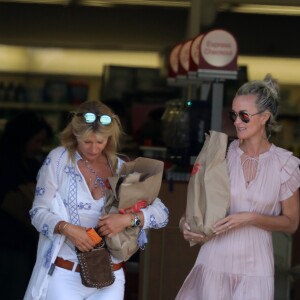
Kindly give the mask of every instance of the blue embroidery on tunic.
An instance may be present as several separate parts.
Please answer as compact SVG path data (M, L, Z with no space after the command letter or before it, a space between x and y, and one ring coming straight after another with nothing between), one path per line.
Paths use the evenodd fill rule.
M50 265L51 260L52 256L53 248L53 241L50 246L45 255L45 260L44 267L48 268Z
M79 202L78 204L78 208L81 209L90 210L92 206L92 204L91 203L87 203Z
M168 217L169 215L169 211L167 207L165 205L163 209L166 213Z
M65 169L66 174L70 176L70 181L68 197L68 207L70 218L71 223L76 225L80 225L80 221L77 209L77 184L76 180L78 177L80 182L82 180L80 174L75 173L75 168L71 166L66 166Z
M45 188L40 187L36 187L35 194L37 196L43 196L45 192Z
M168 220L169 212L167 208L168 207L164 207L164 211L165 211L167 217L166 218L164 222L158 223L157 223L154 215L150 215L150 220L149 227L152 228L157 229L165 227L168 223Z
M29 211L30 218L33 219L33 218L36 214L38 210L37 208L32 209L34 210Z
M47 156L44 161L43 164L44 165L48 166L51 162L51 157Z
M49 236L49 226L46 224L44 224L41 231L42 234L47 237Z
M138 244L140 249L143 250L144 250L146 245L148 242L147 236L145 230L143 229L142 228L138 235Z

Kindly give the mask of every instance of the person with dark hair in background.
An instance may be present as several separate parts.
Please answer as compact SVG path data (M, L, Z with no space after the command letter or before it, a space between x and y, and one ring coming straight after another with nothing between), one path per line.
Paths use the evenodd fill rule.
M136 134L135 134L139 143L139 145L152 146L164 146L164 143L162 135L163 129L161 118L166 108L162 107L158 107L148 112L147 119L146 119L144 124L137 130Z
M86 101L81 104L73 114L71 122L65 127L60 136L61 145L50 152L39 172L39 176L33 205L30 211L32 223L39 233L39 243L36 263L24 299L53 300L113 299L120 300L124 298L125 276L123 268L123 262L111 255L113 273L116 280L110 285L99 289L87 286L82 283L80 271L86 268L79 263L76 250L83 252L88 252L94 249L95 244L86 231L87 228L95 228L101 237L112 237L129 227L144 229L164 227L168 221L168 210L158 197L151 204L135 213L127 213L123 214L115 213L104 215L104 207L106 199L106 183L107 178L117 174L124 162L117 154L122 127L118 116L106 105L98 101Z
M273 79L271 75L267 75L263 81L253 81L246 83L239 88L232 102L232 109L229 116L235 127L238 139L232 141L229 147L227 158L227 162L231 187L231 197L228 215L214 225L214 236L206 242L204 234L197 234L192 232L184 217L180 219L180 226L185 240L202 244L196 262L177 295L176 300L248 300L253 299L274 300L274 262L272 240L272 232L296 233L299 223L299 212L300 160L290 152L271 143L269 139L271 132L278 129L278 125L275 119L278 107L279 89L277 81Z
M43 147L53 136L52 128L44 119L32 111L24 111L6 122L0 141L0 153L2 160L0 171L1 188L0 189L0 234L1 238L0 257L1 266L0 271L1 295L5 300L12 299L10 300L22 299L26 289L34 263L36 254L37 240L38 236L30 222L29 211L32 205L37 174L46 153L43 153Z

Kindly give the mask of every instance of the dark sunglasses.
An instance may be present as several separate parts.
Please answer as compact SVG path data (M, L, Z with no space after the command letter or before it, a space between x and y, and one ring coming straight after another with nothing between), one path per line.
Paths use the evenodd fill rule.
M87 124L91 124L95 122L98 118L100 123L101 124L105 126L110 125L112 122L112 117L106 114L101 115L97 115L94 113L89 112L87 113L79 113L75 114L78 116L82 116Z
M241 121L245 123L249 123L252 116L254 116L262 113L263 111L258 112L254 114L251 114L246 111L242 110L238 112L232 111L229 112L229 119L233 122L235 122L237 118L238 117L239 117Z

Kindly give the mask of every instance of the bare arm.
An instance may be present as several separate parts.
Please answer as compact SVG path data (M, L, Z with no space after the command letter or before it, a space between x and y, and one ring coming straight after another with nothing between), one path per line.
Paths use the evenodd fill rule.
M277 216L268 216L255 213L248 212L244 212L230 215L223 219L217 222L214 226L214 230L216 234L219 234L226 231L231 229L236 228L247 225L257 226L258 227L269 231L273 231L289 233L294 233L298 229L300 212L299 211L299 189L297 189L291 197L281 202L282 210L281 215Z
M291 197L286 200L281 202L282 208L282 212L280 216L276 217L259 215L259 214L254 217L253 224L254 225L263 229L271 231L278 231L288 233L295 233L298 227L299 223L299 190L297 190Z

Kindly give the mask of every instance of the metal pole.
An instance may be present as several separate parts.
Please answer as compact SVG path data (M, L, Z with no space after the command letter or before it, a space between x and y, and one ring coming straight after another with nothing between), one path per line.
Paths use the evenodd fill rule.
M192 38L196 36L200 33L200 25L201 17L202 1L204 0L191 0L191 5L189 15L187 30L187 39ZM189 84L187 87L187 93L188 99L195 99L197 95L197 88L194 84Z
M218 82L218 81L213 83L212 98L212 105L211 124L211 129L217 131L221 131L222 127L222 120L223 102L224 86L224 82Z

